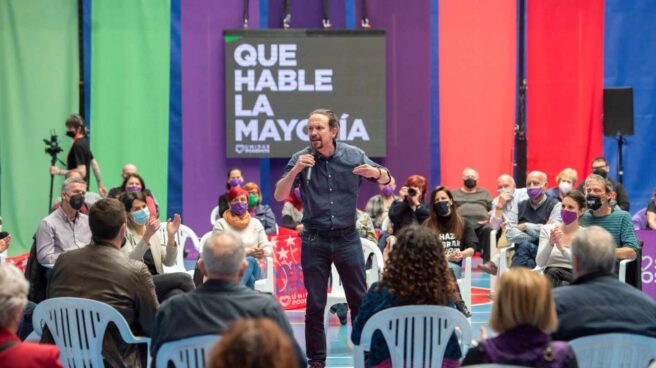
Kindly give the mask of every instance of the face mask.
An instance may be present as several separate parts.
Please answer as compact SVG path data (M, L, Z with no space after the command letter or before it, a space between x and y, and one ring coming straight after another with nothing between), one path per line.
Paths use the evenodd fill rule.
M69 200L69 203L72 208L77 211L80 210L84 203L85 195L83 194L78 194L71 196Z
M593 170L593 174L599 175L600 176L604 178L607 178L608 174L604 169L598 168Z
M234 178L230 180L229 183L231 187L242 186L243 184L243 180L235 178Z
M135 223L139 225L145 225L149 219L150 215L149 209L146 207L142 209L131 213L131 215Z
M512 188L499 188L498 191L499 195L500 194L508 193L512 195L514 194L514 189Z
M567 225L575 221L578 217L578 213L575 211L570 211L562 208L561 213L561 217L564 224Z
M438 216L442 216L443 217L448 215L449 214L450 204L448 201L439 201L433 203L433 207Z
M66 131L66 135L69 137L74 138L76 136L76 132L74 131Z
M388 186L384 186L381 190L381 192L383 196L388 197L392 196L394 192L394 190L391 186L387 185Z
M529 197L531 200L535 200L540 197L543 193L544 189L543 187L534 187L530 188L527 188L527 193Z
M298 201L302 201L301 193L299 188L295 188L293 193L295 197Z
M255 193L250 193L248 197L248 207L255 207L258 203L259 199L258 195L254 194Z
M589 208L594 211L595 210L597 210L602 207L601 197L600 196L588 194L586 200L588 208Z
M469 178L463 181L463 182L466 188L467 187L468 189L472 189L476 186L477 182L476 180Z
M140 192L142 191L142 187L140 186L127 186L126 189L127 192Z
M572 184L567 182L563 182L559 183L559 190L564 194L568 194L572 189Z
M240 203L231 204L230 206L230 210L233 214L237 216L241 216L246 212L248 208L248 204L247 203L239 202Z

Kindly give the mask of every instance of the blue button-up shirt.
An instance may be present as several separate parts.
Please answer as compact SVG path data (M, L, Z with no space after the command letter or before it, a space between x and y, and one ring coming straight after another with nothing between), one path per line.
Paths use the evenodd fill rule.
M362 149L340 142L336 142L336 148L334 154L330 157L325 157L318 153L315 156L315 165L312 169L311 180L307 182L308 168L305 169L295 177L294 187L300 186L303 208L303 218L302 222L305 228L317 230L332 230L345 228L356 225L356 206L359 189L363 177L352 173L354 168L364 163L383 170L388 170L370 160ZM307 147L293 155L285 169L285 176L291 171L300 156L304 154L312 154L311 148ZM375 181L376 177L368 180Z

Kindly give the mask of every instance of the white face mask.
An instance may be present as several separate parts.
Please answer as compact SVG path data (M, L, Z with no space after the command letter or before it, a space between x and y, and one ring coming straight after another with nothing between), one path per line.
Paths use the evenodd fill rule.
M573 187L571 183L565 182L560 182L559 185L559 190L564 194L568 194L570 191L571 193L572 187Z
M511 197L514 193L514 189L512 188L500 188L499 190L498 188L498 193L501 194L507 193L511 194Z

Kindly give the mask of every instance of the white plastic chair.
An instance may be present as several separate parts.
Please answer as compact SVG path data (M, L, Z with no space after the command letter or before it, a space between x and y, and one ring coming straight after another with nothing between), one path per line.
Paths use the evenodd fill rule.
M469 310L472 310L472 258L468 257L463 260L462 269L464 270L464 274L462 278L457 279L458 287L459 287L462 298Z
M497 246L497 230L493 230L490 232L490 236L488 254L490 255L489 259L494 260L497 255L498 251ZM497 275L490 275L490 293L493 293L497 280Z
M150 338L134 336L124 318L119 312L109 305L98 301L79 298L67 297L47 299L38 304L33 313L33 322L34 332L39 336L43 336L43 327L46 326L53 337L55 343L61 352L60 359L65 367L103 367L102 347L105 330L110 322L114 324L118 330L123 341L130 344L146 343L150 352Z
M369 285L380 280L384 265L382 253L375 243L361 237L362 249L365 263L370 254L374 254L374 259L372 268L366 275L368 285ZM336 304L347 303L344 289L338 272L334 264L331 267L331 290L327 296L326 308L324 310L324 325L328 326L330 315L330 307Z
M217 206L212 209L210 216L210 222L211 226L214 226L218 218L219 211L219 207Z
M421 306L405 306L386 309L375 314L366 322L361 335L360 344L353 347L354 361L354 368L365 368L364 351L370 351L372 336L376 330L381 332L389 349L392 367L429 367L434 368L441 367L446 346L453 332L456 331L461 351L466 352L465 346L471 341L471 326L463 314L457 310L449 307L423 305Z
M209 239L212 236L213 232L214 231L209 231L202 236L199 241L199 253L202 253L202 249L204 245Z
M254 286L255 290L262 292L270 293L274 293L275 278L274 271L274 261L272 257L269 256L265 257L266 263L266 278L264 279L256 280Z
M626 279L627 269L628 264L635 261L636 260L630 259L624 259L619 262L619 269L618 271L619 281L626 283Z
M577 357L578 365L580 368L643 367L647 367L651 360L656 358L656 338L631 334L621 333L609 333L577 338L569 342Z
M510 250L514 250L515 246L514 243L508 246L508 247L501 249L500 254L499 264L498 271L498 277L501 277L503 273L505 273L509 268L507 259L507 255Z
M208 355L212 347L221 339L221 335L201 335L203 336L192 337L166 343L161 346L157 354L156 361L156 368L167 368L170 361L177 368L202 368L206 367L208 359Z
M200 245L199 238L193 230L185 225L181 224L177 233L176 234L177 251L176 262L173 266L163 266L164 273L183 272L189 273L193 277L194 270L187 271L184 264L184 249L187 239L191 240L196 250L200 252ZM162 241L166 244L168 240L167 227L167 222L161 222L160 231Z

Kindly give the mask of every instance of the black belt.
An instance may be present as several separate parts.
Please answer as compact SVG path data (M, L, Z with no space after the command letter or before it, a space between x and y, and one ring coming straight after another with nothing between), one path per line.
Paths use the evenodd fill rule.
M355 225L348 226L350 227L329 230L325 230L313 229L307 228L303 230L304 233L309 234L315 234L322 237L330 238L334 238L352 234L355 230Z

